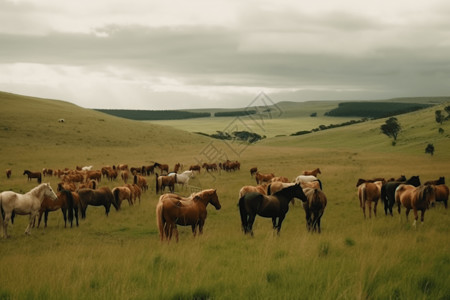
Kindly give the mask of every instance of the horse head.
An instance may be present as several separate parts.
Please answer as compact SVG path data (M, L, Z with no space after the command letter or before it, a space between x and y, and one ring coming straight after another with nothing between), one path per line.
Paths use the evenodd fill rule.
M413 176L404 183L412 185L416 187L417 187L421 185L419 176Z
M53 200L56 200L57 198L57 196L50 185L50 183L45 183L43 184L45 189L44 191L44 195L47 196Z
M194 197L194 199L197 197L204 198L202 199L207 200L207 203L211 203L216 209L216 210L220 210L221 209L221 205L219 201L217 193L215 189L209 189L211 190L206 190L198 194Z

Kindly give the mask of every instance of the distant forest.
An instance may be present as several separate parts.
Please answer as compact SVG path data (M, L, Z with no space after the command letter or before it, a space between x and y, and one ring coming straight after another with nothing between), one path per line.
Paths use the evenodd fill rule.
M193 112L177 110L128 110L106 109L94 109L97 111L116 116L128 119L137 120L176 120L183 119L198 118L209 117L212 115L208 112L203 113L197 112Z
M352 116L368 118L383 118L406 113L426 108L432 106L431 104L408 103L390 102L380 102L345 102L339 103L337 108L325 113L325 116L342 117L352 117Z

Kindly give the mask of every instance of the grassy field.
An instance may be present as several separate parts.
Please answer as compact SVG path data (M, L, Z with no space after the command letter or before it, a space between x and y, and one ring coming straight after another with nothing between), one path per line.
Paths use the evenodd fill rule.
M22 175L24 169L60 168L91 165L98 169L105 165L127 163L131 166L140 166L156 161L172 165L180 161L185 167L201 161L221 161L224 157L241 162L241 171L230 173L199 174L190 184L203 189L216 187L222 207L221 211L208 206L208 216L202 237L193 238L189 228L179 226L180 242L160 243L155 220L155 206L158 199L154 185L155 177L147 177L151 188L144 195L140 204L130 207L125 202L120 211L112 210L107 218L102 207L88 207L86 220L80 220L79 228L65 228L60 211L50 213L47 228L33 228L30 236L23 235L28 217L18 216L14 225L9 227L11 238L0 240L0 299L306 299L450 299L450 221L448 211L440 204L426 212L424 223L412 228L412 217L407 222L404 215L385 216L380 203L377 217L364 220L356 195L356 180L361 177L391 177L419 175L422 181L450 176L450 122L443 124L444 133L439 135L433 112L439 107L400 116L399 121L403 128L395 148L379 129L383 119L296 137L273 137L251 146L219 141L167 127L117 118L61 102L0 93L0 169L12 168L13 176L8 181L3 174L0 178L0 191L11 190L24 193L36 185ZM279 237L272 230L271 220L257 217L252 238L242 234L237 206L237 195L241 186L255 184L248 171L255 165L260 171L293 178L306 169L321 168L320 176L329 202L322 220L322 234L311 234L306 231L304 212L298 202L289 210ZM427 143L434 143L435 156L424 154ZM113 187L124 184L118 180L114 182L102 181L101 185ZM46 177L43 181L49 181L55 188L59 179ZM308 115L299 117L301 123L311 121ZM186 195L191 191L177 189L179 193ZM266 130L276 132L268 122ZM59 118L64 118L66 123L58 123Z

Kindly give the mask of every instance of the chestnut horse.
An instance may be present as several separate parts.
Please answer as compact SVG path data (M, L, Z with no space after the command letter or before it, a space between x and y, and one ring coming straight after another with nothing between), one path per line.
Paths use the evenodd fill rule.
M165 189L166 185L168 187L170 192L173 193L174 191L175 184L177 180L177 176L176 172L174 176L160 176L156 173L155 172L156 180L156 194L158 194L161 190L161 193L163 193Z
M239 194L239 199L243 197L245 194L253 192L260 193L265 195L267 194L266 189L267 191L267 184L262 184L264 185L250 186L244 186L240 189Z
M178 243L178 234L177 225L186 226L191 226L192 228L193 235L196 236L198 226L199 234L203 234L203 229L207 215L206 207L210 202L217 210L221 210L221 206L215 189L209 189L193 194L189 197L185 198L175 194L166 194L160 196L156 209L157 225L159 229L161 242L165 239L170 240L174 231L176 240Z
M133 196L132 192L129 187L125 186L120 186L122 187L116 187L112 189L112 192L114 196L116 203L118 203L118 206L121 207L121 204L123 200L127 200L129 204L129 206L133 205L133 201L132 196ZM133 191L134 193L134 188Z
M423 185L416 187L412 185L404 184L400 184L396 190L395 195L395 199L398 206L398 212L400 213L401 203L406 209L406 219L408 219L409 210L413 209L415 218L413 225L415 228L418 217L417 211L421 210L421 221L423 224L425 211L429 208L430 203L435 202L436 190L434 185Z
M256 172L255 175L256 183L259 184L260 184L264 182L268 183L272 180L271 179L275 177L276 176L272 173L269 173L265 174L258 172Z
M78 190L78 194L80 199L80 204L82 220L86 218L86 210L88 205L95 206L105 206L105 214L108 216L110 210L111 204L115 207L116 211L119 210L119 206L111 191L110 187L101 187L96 190L91 189L87 188L81 189Z
M245 234L250 233L253 237L253 232L252 228L256 215L263 217L272 219L273 228L277 230L278 235L280 232L282 223L289 209L289 203L292 198L298 198L303 202L307 201L307 198L299 184L296 184L283 189L272 195L266 195L259 193L249 193L240 198L238 204L240 213L242 228Z
M23 175L27 175L28 177L28 181L30 181L34 178L37 178L37 182L40 184L42 181L42 176L41 172L32 172L28 170L24 170L24 171Z
M67 228L67 218L70 223L70 227L74 226L73 225L73 220L74 214L76 219L76 226L79 226L78 218L78 214L79 198L77 193L72 192L68 190L62 190L57 193L57 199L54 201L46 197L45 197L41 205L39 212L38 224L37 227L39 228L41 221L43 213L44 215L44 227L47 227L48 216L49 212L55 211L60 209L63 215L64 221L64 227Z
M250 174L252 178L258 170L258 168L257 167L253 167L250 169Z
M392 209L396 201L395 196L395 191L397 187L401 184L408 184L417 187L421 185L419 176L413 176L408 179L409 180L403 181L390 181L383 184L381 191L381 198L384 203L385 216L386 215L387 215L389 210L389 212L392 217Z
M436 191L436 202L443 202L446 209L447 209L447 205L449 197L449 188L445 184L441 184L439 185L435 185Z
M327 204L327 198L325 194L320 189L316 189L306 188L304 192L308 200L302 203L306 216L307 227L308 231L316 231L321 234L320 222Z
M371 209L372 201L374 204L374 214L376 217L376 210L378 201L381 195L381 190L383 183L382 181L368 182L361 183L358 187L358 197L360 202L360 206L363 210L364 218L366 218L366 205L369 209L369 218L371 218Z
M12 171L10 170L12 169L6 169L6 176L8 179L11 178Z
M316 177L318 175L316 174L321 174L321 172L319 168L316 168L316 169L309 171L308 170L304 171L303 171L302 175L311 175Z
M160 170L162 175L163 173L168 174L169 172L169 166L166 164L160 164L156 162L155 162L153 166L154 168L158 167Z

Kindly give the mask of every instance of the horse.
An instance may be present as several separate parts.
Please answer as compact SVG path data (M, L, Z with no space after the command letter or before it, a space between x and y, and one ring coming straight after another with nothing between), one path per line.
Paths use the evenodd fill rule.
M162 175L163 173L164 175L164 171L167 175L169 172L169 166L166 164L160 164L156 162L155 162L153 166L154 168L157 167L160 169Z
M191 165L189 169L191 171L197 171L199 174L201 170L201 166L197 164L198 165Z
M59 182L57 186L57 191L59 192L63 190L69 190L73 192L77 190L77 186L72 182Z
M289 183L290 181L287 177L281 176L275 176L277 177L273 177L270 181L271 182L278 182Z
M303 184L311 182L318 182L321 190L322 190L322 182L316 177L312 175L298 175L294 180L294 182L302 185Z
M408 179L409 180L403 181L389 181L384 184L383 185L381 191L381 198L384 203L385 216L386 215L387 215L389 210L390 215L393 216L392 211L392 209L395 203L395 191L397 187L401 184L408 184L417 187L421 185L419 176L413 176Z
M313 232L317 230L318 233L321 233L320 223L327 203L327 198L325 194L320 189L316 189L306 188L304 192L307 198L307 201L301 203L305 211L306 217L307 227L308 231L313 231Z
M245 234L250 233L253 237L253 231L252 227L255 220L256 215L267 218L272 218L273 228L277 230L278 235L280 232L282 223L289 209L289 203L292 198L298 198L303 202L307 201L307 198L299 184L295 184L285 188L272 195L266 195L259 193L249 193L240 198L238 204L240 213L242 228Z
M53 170L48 168L43 168L42 173L44 176L45 177L46 175L53 176Z
M120 207L123 200L127 200L129 204L129 206L133 205L133 201L132 196L134 193L132 194L132 192L129 187L125 186L120 186L122 187L116 187L112 189L112 192L114 196L115 200L118 204L119 208ZM134 188L133 191L134 192Z
M102 175L101 170L87 170L86 173L86 177L85 181L88 182L90 180L96 180L97 182L101 182Z
M28 177L28 181L30 181L34 178L37 178L37 181L39 184L42 183L42 176L41 172L32 172L28 170L24 170L24 171L23 175L27 175Z
M257 167L253 167L250 169L250 174L252 178L258 170L258 168Z
M319 168L316 168L316 169L309 171L307 170L303 171L302 175L311 175L317 177L317 174L321 174L321 172Z
M5 238L8 238L7 229L9 221L13 212L19 215L30 215L28 227L26 227L25 234L30 234L30 230L33 222L38 215L41 204L45 197L48 197L53 200L56 200L57 196L54 192L49 183L42 183L25 194L21 194L10 191L5 191L0 194L0 204L3 226L3 233Z
M91 171L93 167L92 165L88 166L85 166L81 168L81 171Z
M444 202L444 205L447 210L447 206L449 195L449 188L445 184L441 184L439 185L435 185L436 193L436 202Z
M386 181L385 178L377 177L378 178L369 179L365 179L359 178L356 184L356 187L358 187L362 184L368 182L373 183L377 181L381 181L383 184L387 182ZM392 180L393 181L396 179Z
M105 213L107 217L110 211L111 203L115 208L117 212L119 210L119 206L114 197L110 188L108 187L101 187L96 190L88 189L90 188L78 189L78 193L80 200L80 204L82 219L86 219L86 210L88 205L97 206L105 206Z
M6 175L7 179L10 179L12 174L12 173L11 169L6 169Z
M360 206L363 210L364 218L366 218L366 207L368 204L369 210L369 218L371 218L371 209L372 201L374 204L374 214L376 217L376 210L378 201L381 195L381 190L383 183L382 181L370 182L368 181L363 183L358 186L358 197L360 202Z
M199 234L203 234L203 229L207 215L206 207L210 203L218 210L222 209L219 201L217 193L215 189L208 189L197 193L193 193L190 197L184 198L175 194L166 194L160 196L156 209L157 224L159 231L161 242L165 239L170 240L174 231L176 239L178 243L178 234L177 225L186 226L191 226L194 237L196 236L198 226Z
M255 175L256 183L258 184L260 184L264 182L270 183L268 182L272 181L270 180L276 176L272 173L269 173L265 174L258 172L256 172Z
M122 170L121 173L121 177L125 184L127 184L127 183L129 176L129 171L127 170Z
M251 186L247 185L242 187L239 192L239 199L243 197L244 195L252 192L256 193L260 193L266 195L267 195L267 184L262 184L264 185Z
M170 192L173 193L174 191L175 184L177 180L177 174L176 174L173 176L160 176L156 173L155 172L156 180L156 194L158 194L161 190L161 193L163 193L165 189L166 185L168 187Z
M435 180L431 180L424 183L424 185L438 185L445 184L445 177L440 177L439 179Z
M143 176L139 175L134 175L134 179L133 183L137 185L144 191L148 190L148 186L147 181Z
M65 225L64 226L66 229L67 225L67 218L70 223L70 227L73 227L73 220L74 214L76 219L76 226L79 227L78 218L78 209L79 201L78 194L72 192L68 190L60 190L57 195L57 199L54 201L46 197L44 199L39 210L39 214L38 223L37 227L39 228L41 221L43 213L44 215L44 227L47 227L47 223L48 217L49 212L54 211L61 209L63 216Z
M213 171L217 171L218 170L217 165L216 163L212 163L210 164L205 162L202 166L202 167L206 169L207 172Z
M435 202L436 191L435 186L431 185L423 185L416 187L412 185L404 184L400 184L397 188L395 194L395 199L398 206L398 212L400 213L401 203L406 209L406 219L408 219L409 210L413 209L415 218L413 225L415 228L418 217L417 211L421 210L421 222L424 223L424 216L426 209L428 209L430 204Z
M180 174L178 174L174 172L168 174L168 176L175 177L176 177L175 182L176 183L182 185L182 187L183 187L189 183L190 178L194 176L194 175L193 171L189 170L187 170Z

